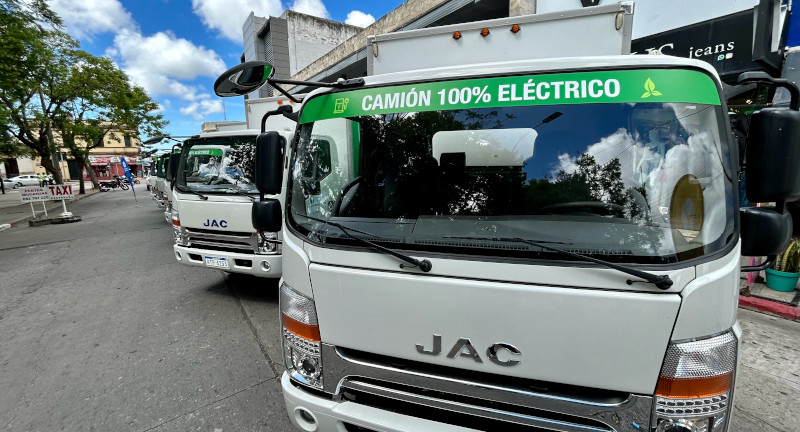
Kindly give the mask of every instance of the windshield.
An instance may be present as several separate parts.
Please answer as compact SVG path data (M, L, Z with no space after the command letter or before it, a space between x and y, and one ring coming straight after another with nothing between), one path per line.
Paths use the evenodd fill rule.
M241 193L254 194L258 193L253 181L255 166L255 135L248 136L235 136L195 139L185 141L181 156L176 186L183 190L187 189L206 194L211 193Z
M636 102L523 104L522 91L516 107L487 103L502 98L502 93L480 93L451 81L452 85L480 98L483 106L462 108L461 90L449 104L455 108L418 111L379 108L380 113L317 119L303 118L292 176L292 225L306 235L323 235L327 243L353 242L314 218L333 221L378 236L395 248L487 255L564 258L542 248L508 241L517 238L560 244L562 248L614 261L650 263L676 262L723 249L733 234L733 202L728 153L719 102L709 103L656 101L642 96L642 91L661 92L652 88L637 89ZM361 101L360 110L390 99L392 90L383 89L375 96L332 94L338 100ZM447 104L447 87L441 101Z

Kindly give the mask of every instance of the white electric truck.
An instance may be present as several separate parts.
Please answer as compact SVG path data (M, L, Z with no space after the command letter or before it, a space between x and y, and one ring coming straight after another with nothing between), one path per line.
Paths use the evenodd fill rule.
M255 141L261 130L259 125L265 112L276 110L281 105L291 106L292 102L283 97L251 100L247 102L247 122L208 122L203 124L202 133L183 141L182 150L170 192L175 258L184 265L212 267L228 272L249 274L262 277L277 278L281 276L281 234L277 232L258 233L252 228L251 215L252 203L258 193L253 183ZM291 141L296 123L278 115L268 117L265 127L280 134L285 143ZM272 197L282 201L285 193L281 192Z
M794 95L791 109L767 108L753 115L747 149L747 195L754 202L778 202L775 208L739 209L737 193L740 164L716 70L701 61L664 56L628 56L633 3L395 33L368 38L369 77L319 85L303 100L287 178L275 177L273 168L285 163L279 134L267 133L258 137L257 157L267 169L255 173L255 184L264 195L288 188L285 204L268 199L253 203L253 223L260 230L283 230L283 275L280 289L281 329L285 366L282 387L288 414L294 425L304 431L402 431L725 432L729 427L741 332L736 316L741 254L773 256L788 244L792 225L782 203L800 198L800 178L794 168L800 155L800 99L795 86L762 74L743 74L739 82L786 87ZM233 88L221 94L243 94L268 82L276 88L291 81L271 78L272 66L251 61L224 73L216 83Z

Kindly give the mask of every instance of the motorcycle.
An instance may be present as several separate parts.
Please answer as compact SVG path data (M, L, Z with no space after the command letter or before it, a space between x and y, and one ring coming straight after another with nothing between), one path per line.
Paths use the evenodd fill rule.
M100 182L100 186L99 189L101 192L105 192L113 190L118 188L124 190L129 190L129 184L125 183L116 175L115 178L111 180L107 181Z

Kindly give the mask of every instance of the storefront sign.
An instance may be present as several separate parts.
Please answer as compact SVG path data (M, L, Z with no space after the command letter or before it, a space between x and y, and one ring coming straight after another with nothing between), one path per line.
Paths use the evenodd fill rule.
M63 200L70 200L75 199L71 185L51 185L53 186L37 187L19 187L21 202L26 203L40 201Z
M89 156L88 159L91 164L96 164L120 163L120 156ZM129 164L137 163L137 158L133 156L126 158Z
M753 61L753 36L754 22L752 8L744 11L695 24L637 39L632 41L631 52L637 54L662 54L701 60L709 63L716 68L720 75L737 75L742 72L764 69L762 64Z

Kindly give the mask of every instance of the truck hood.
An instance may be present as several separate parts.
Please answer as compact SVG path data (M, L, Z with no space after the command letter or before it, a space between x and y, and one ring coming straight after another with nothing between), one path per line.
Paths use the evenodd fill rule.
M681 303L680 295L609 291L582 288L467 280L443 277L392 273L311 264L310 272L322 340L333 345L392 357L448 367L529 379L651 395L655 387L663 358ZM520 354L514 354L509 348L499 351L494 362L489 355L488 348L499 343L516 347Z
M236 197L229 199L216 200L218 197L209 197L208 201L181 199L177 204L180 216L181 226L189 228L234 232L255 232L251 220L251 212L252 204L249 200L240 201L247 198Z

